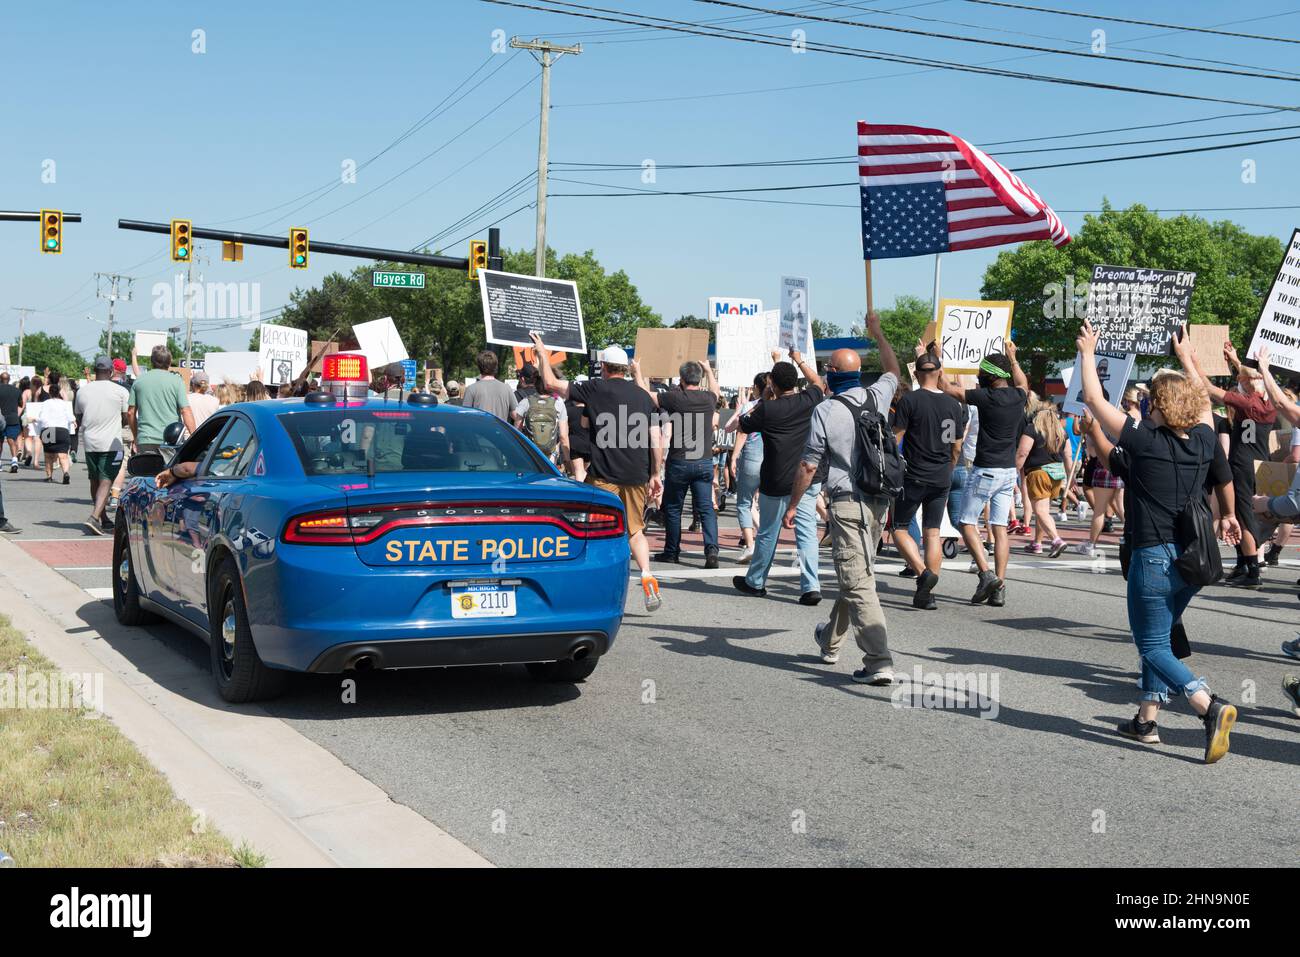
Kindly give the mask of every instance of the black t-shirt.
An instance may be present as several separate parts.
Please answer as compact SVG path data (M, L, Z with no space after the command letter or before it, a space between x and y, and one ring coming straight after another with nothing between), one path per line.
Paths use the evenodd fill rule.
M1026 476L1031 472L1041 469L1051 463L1063 463L1063 451L1065 443L1056 452L1052 452L1048 449L1045 437L1041 435L1033 425L1027 422L1024 428L1023 435L1032 437L1033 445L1023 465L1023 471Z
M585 414L585 408L577 403L571 397L565 400L570 442L570 456L590 457L591 443L588 431L582 424L582 419Z
M671 417L672 433L668 458L674 460L697 461L711 457L713 442L713 416L717 406L717 398L711 391L699 389L672 388L658 394L659 409Z
M652 446L650 430L655 424L655 410L650 396L630 380L601 378L569 384L569 394L571 398L586 405L592 460L592 471L595 477L614 484L634 486L649 483L652 462Z
M979 388L966 391L966 402L979 410L979 431L973 465L977 468L1015 468L1017 445L1026 424L1025 417L1026 393L1018 388L1009 386L1001 388Z
M900 398L895 411L893 428L904 431L903 446L907 479L916 484L939 487L950 485L953 468L952 446L962 440L968 415L966 407L949 395L924 389L916 389L906 393Z
M9 383L0 383L0 412L3 416L5 424L9 426L21 424L18 410L21 400L21 390Z
M1270 460L1270 436L1274 429L1274 423L1261 422L1247 417L1243 412L1234 412L1235 421L1230 424L1228 457L1231 468L1238 473L1249 473L1253 475L1256 462Z
M514 393L516 405L524 400L524 399L537 394L536 388L529 386L523 386L516 389Z
M1201 423L1189 430L1186 438L1180 438L1168 428L1145 426L1128 419L1119 438L1118 446L1127 457L1129 478L1126 484L1125 504L1126 512L1125 534L1133 548L1176 543L1175 520L1192 495L1204 490L1208 471L1214 461L1216 440L1214 429Z
M748 413L741 417L739 428L746 433L759 432L763 433L764 456L760 471L759 492L770 497L783 497L791 494L795 475L807 441L813 409L823 398L822 389L810 385L804 389L779 398L762 400Z

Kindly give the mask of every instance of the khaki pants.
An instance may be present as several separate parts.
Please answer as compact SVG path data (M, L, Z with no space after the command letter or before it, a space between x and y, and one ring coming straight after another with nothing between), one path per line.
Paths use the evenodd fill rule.
M838 652L847 633L852 630L858 646L863 653L863 667L871 673L893 665L888 646L885 618L877 596L874 572L874 556L881 537L883 520L889 505L888 499L878 498L861 503L848 499L831 503L830 510L833 557L839 588L839 595L830 613L829 626L825 634L827 652Z

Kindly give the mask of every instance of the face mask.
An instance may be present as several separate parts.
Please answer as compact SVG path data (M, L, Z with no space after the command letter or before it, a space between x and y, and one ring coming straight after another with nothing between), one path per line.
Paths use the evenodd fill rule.
M860 386L861 382L859 371L828 371L827 380L833 393L837 395L856 387Z

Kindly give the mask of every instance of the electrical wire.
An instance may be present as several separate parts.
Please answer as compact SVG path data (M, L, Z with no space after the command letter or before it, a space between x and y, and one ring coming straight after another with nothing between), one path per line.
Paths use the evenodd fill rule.
M1096 20L1154 27L1182 32L1192 32L1237 38L1295 44L1300 44L1300 39L1222 31L1217 29L1178 24L1173 24L1065 10L1040 7L1007 2L1000 0L964 0L969 3ZM1292 14L1300 11L1287 11L1282 13L1260 17L1255 19L1269 19Z

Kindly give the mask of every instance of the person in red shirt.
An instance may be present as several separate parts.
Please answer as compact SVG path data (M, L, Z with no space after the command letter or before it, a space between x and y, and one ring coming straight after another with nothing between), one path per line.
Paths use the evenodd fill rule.
M1232 426L1229 438L1229 459L1235 492L1236 516L1241 526L1241 541L1236 547L1238 559L1236 567L1225 579L1225 584L1257 590L1261 582L1257 550L1261 532L1258 518L1252 504L1256 488L1255 472L1256 462L1269 459L1269 439L1277 420L1277 409L1266 393L1262 373L1242 365L1231 341L1224 341L1224 358L1236 374L1238 385L1227 391L1214 385L1195 362L1195 375L1215 402L1222 402L1229 410Z

